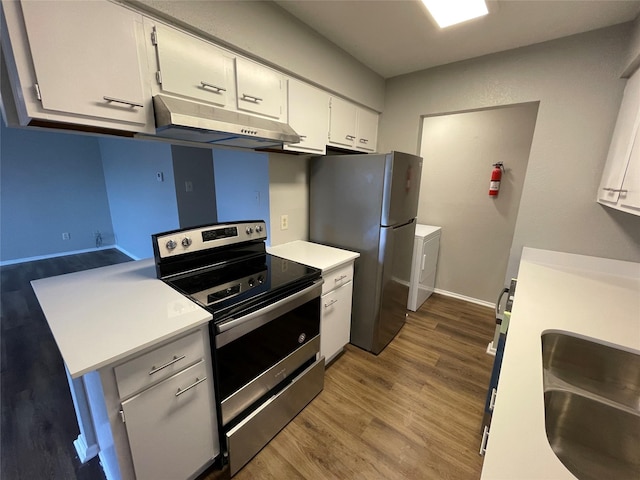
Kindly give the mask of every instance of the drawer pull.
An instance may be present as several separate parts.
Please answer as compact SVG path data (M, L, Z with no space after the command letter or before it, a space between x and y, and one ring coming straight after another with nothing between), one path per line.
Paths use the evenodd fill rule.
M498 389L494 388L492 390L491 398L490 396L489 410L492 411L494 410L496 398L497 390Z
M608 187L606 188L602 188L603 190L614 193L628 193L628 190L626 189L617 189Z
M209 88L215 89L215 93L227 92L226 91L226 89L222 87L203 81L199 82L201 83L202 88L211 87Z
M206 378L208 377L203 377L202 379L198 379L196 376L196 380L194 383L187 387L183 389L178 388L178 390L175 395L177 397L182 394L198 385L208 379Z
M347 275L343 275L339 277L334 279L335 284L336 283L341 281L346 278L347 278Z
M187 357L184 355L179 356L181 357L175 356L174 356L172 360L159 367L152 366L152 368L150 372L149 371L149 375L152 375L169 366Z
M334 299L328 303L324 304L324 307L327 308L331 306L336 303L337 303L338 300L336 299Z
M245 101L249 101L254 103L258 103L263 101L263 99L259 97L254 96L243 93L241 99Z
M482 457L483 456L485 455L488 441L489 433L489 427L485 425L483 432L481 444L479 453Z
M142 104L125 100L115 98L106 96L102 96L104 100L110 103L112 102L117 103L128 105L132 107L136 107L143 108L144 106Z

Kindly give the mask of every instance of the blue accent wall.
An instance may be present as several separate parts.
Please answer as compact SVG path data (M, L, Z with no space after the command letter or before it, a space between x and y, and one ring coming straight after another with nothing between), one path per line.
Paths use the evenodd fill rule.
M242 220L265 220L267 225L267 232L270 231L269 182L269 157L267 153L261 153L250 151L213 149L213 158L218 222Z
M136 259L153 257L151 234L179 228L178 212L173 173L171 145L167 143L117 138L100 138L99 143L101 153L109 205L117 244L124 251ZM157 173L162 173L163 181L158 181Z
M31 129L6 128L0 120L0 261L7 262L14 260L53 255L96 247L95 232L100 230L104 245L114 244L113 231L97 138L89 135L70 134ZM62 240L62 233L69 233L69 240Z

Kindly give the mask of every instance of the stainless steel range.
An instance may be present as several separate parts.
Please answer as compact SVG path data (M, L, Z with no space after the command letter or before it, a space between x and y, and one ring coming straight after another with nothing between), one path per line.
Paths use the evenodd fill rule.
M212 313L213 317L210 327L219 427L231 475L235 474L282 428L322 390L324 382L324 358L319 356L320 298L322 285L321 272L314 268L267 254L265 250L266 226L263 221L245 221L234 223L217 224L155 234L152 238L158 277Z

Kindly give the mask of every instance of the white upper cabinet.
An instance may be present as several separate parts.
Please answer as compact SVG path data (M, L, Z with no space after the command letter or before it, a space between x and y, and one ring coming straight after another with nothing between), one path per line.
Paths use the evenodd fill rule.
M330 101L329 144L343 148L372 152L376 151L378 120L378 114L336 97L331 97Z
M636 129L633 147L630 155L621 189L620 197L618 202L620 209L640 216L640 127Z
M251 61L241 58L236 58L237 109L277 119L281 121L286 121L286 81L283 75L271 69Z
M150 48L151 56L150 68L155 70L155 82L160 92L172 95L184 96L223 107L233 107L231 100L235 86L233 80L233 57L212 44L176 29L145 19L145 32L150 44L155 46L155 51Z
M300 143L283 146L285 150L322 154L326 153L329 117L329 93L294 79L288 79L288 116L289 124L301 138Z
M372 152L376 151L378 124L378 114L374 112L360 108L357 112L357 131L356 148L362 150Z
M344 100L331 96L330 103L329 143L329 144L339 146L345 148L353 148L355 144L356 134L356 106Z
M604 205L638 215L640 215L640 146L638 133L640 122L640 70L637 70L627 82L604 169L598 191L597 201Z
M23 89L32 90L41 103L41 111L27 111L30 117L78 123L84 123L73 116L78 116L115 121L116 125L107 126L143 132L152 117L151 100L145 91L143 65L144 52L142 16L122 7L106 1L59 2L45 1L22 1L21 5L23 18L35 75L35 84L23 85ZM63 115L70 114L71 119Z

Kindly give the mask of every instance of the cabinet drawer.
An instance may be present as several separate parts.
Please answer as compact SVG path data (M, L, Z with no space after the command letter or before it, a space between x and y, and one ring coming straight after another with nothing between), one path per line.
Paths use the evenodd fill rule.
M178 372L204 358L203 332L199 330L189 335L142 355L114 368L120 398L123 399Z
M353 279L353 266L350 262L350 264L336 268L324 273L323 274L324 283L322 289L322 294L329 292L347 283Z

